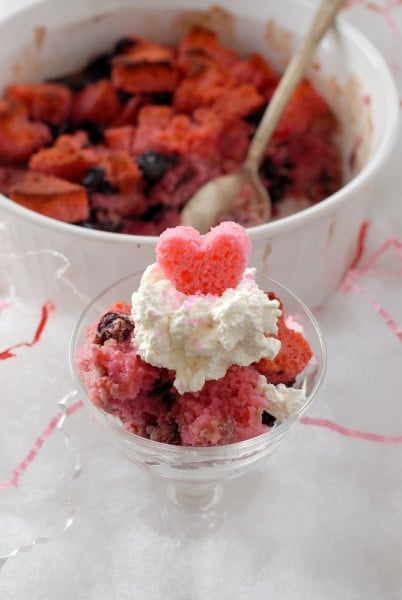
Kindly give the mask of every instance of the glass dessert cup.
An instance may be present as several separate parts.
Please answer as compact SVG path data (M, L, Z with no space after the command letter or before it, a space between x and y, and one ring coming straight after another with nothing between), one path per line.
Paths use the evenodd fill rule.
M226 480L240 476L261 465L293 428L310 406L323 380L326 362L325 344L316 319L305 305L290 291L275 281L263 275L257 275L256 281L262 290L274 292L282 301L288 325L302 330L312 349L313 357L304 371L298 376L295 386L304 388L306 400L299 410L275 425L265 433L247 440L222 446L194 447L172 445L147 439L125 430L120 420L96 407L89 398L84 384L76 368L77 351L85 342L86 330L115 302L131 302L131 294L139 287L142 271L126 277L116 282L103 291L86 307L73 332L70 344L70 367L75 385L81 398L103 427L113 442L130 462L146 470L165 485L166 495L158 511L160 523L176 534L191 535L210 531L218 526L224 516L223 485Z

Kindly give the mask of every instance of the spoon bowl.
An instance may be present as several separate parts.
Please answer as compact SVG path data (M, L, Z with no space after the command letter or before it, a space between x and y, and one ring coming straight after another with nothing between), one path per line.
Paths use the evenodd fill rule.
M215 178L206 183L197 191L183 210L181 214L183 224L193 226L202 234L207 233L213 224L220 220L225 219L225 214L236 208L236 202L240 211L242 206L247 207L247 214L259 222L265 222L269 220L271 215L271 201L267 190L257 174L249 171L244 164L237 172Z
M237 203L241 204L247 203L248 213L256 216L259 223L266 223L271 218L271 201L268 191L260 180L258 172L261 160L268 143L274 132L277 124L293 92L302 79L316 47L326 32L331 26L345 0L323 0L304 40L288 65L265 111L261 121L250 144L244 164L237 172L215 178L203 185L186 204L181 213L181 222L185 225L189 225L195 228L202 234L207 233L211 227L224 218L232 218L231 216L225 217L225 213L230 213Z

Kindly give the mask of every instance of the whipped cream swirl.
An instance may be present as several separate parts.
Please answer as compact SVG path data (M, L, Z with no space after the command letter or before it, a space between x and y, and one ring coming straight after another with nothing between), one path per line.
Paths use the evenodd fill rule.
M189 295L179 292L169 280L165 278L158 264L154 263L145 270L138 290L132 294L132 314L135 322L134 343L142 359L152 365L174 370L176 374L174 384L179 393L200 391L206 381L222 378L231 365L247 366L264 358L273 359L280 350L280 341L270 336L277 333L277 320L281 313L278 300L270 300L255 282L256 269L250 268L245 270L243 277L236 288L229 288L220 296L198 294Z

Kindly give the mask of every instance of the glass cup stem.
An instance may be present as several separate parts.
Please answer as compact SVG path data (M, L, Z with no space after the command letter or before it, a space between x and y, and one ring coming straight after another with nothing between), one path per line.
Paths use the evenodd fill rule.
M217 528L225 515L221 501L223 490L222 483L215 482L171 481L167 483L166 493L169 501L162 514L163 520L170 530L173 529L181 533L185 532L191 535L201 535Z

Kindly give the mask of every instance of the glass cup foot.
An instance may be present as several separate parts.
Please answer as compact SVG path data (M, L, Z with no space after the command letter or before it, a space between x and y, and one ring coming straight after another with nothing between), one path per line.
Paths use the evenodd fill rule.
M166 531L181 537L196 537L206 535L218 529L225 515L223 505L221 501L223 490L222 484L216 482L207 484L195 482L168 482L166 489L167 501L162 509L161 516L163 526Z

